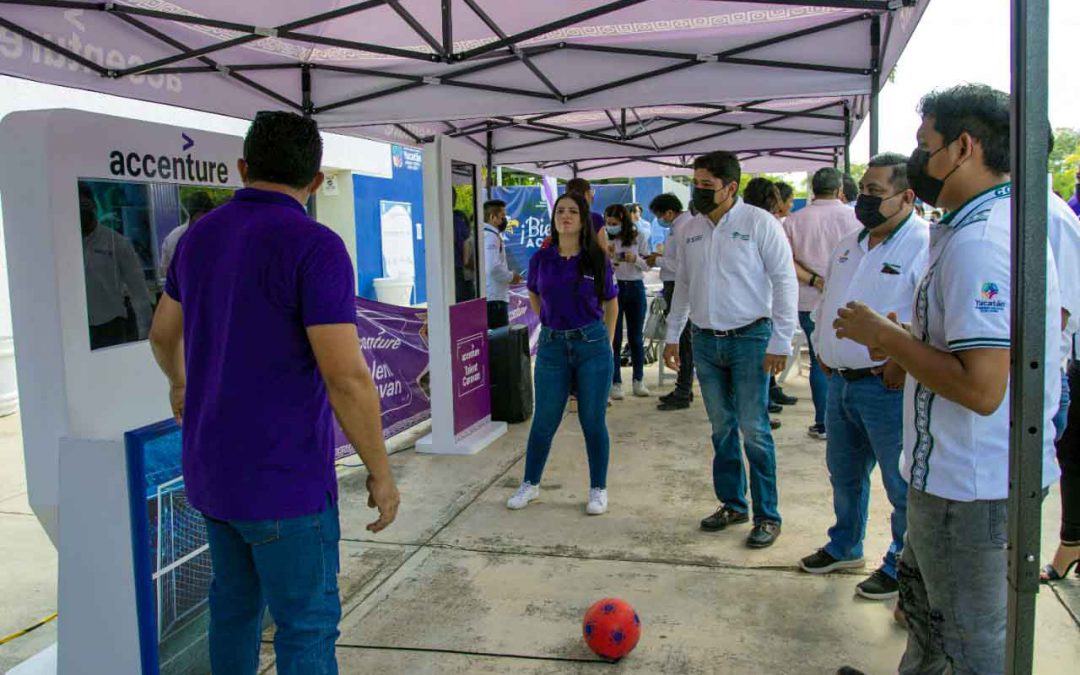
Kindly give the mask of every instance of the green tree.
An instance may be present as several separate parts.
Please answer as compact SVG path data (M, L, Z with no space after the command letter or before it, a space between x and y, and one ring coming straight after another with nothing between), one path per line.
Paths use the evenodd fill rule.
M1069 128L1059 128L1054 130L1054 147L1049 157L1049 170L1053 177L1053 190L1067 198L1073 194L1077 181L1077 172L1080 167L1080 130Z

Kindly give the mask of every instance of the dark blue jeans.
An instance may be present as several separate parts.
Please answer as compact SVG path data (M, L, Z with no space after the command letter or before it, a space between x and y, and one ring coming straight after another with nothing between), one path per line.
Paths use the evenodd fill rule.
M625 316L633 369L633 379L638 382L644 379L644 355L643 330L646 313L646 295L643 281L618 281L618 315L613 342L614 369L613 382L621 384L622 380L620 362L623 340L623 320Z
M341 613L338 585L340 533L337 506L329 505L320 513L291 519L258 521L222 521L205 517L213 569L209 599L210 615L209 644L211 667L214 673L254 675L257 671L264 612L267 606L276 625L274 642L277 672L282 675L337 674L335 647Z
M809 376L812 398L815 409L815 426L827 428L826 412L829 389L828 381L817 360L816 354L811 342L811 337L815 329L815 325L812 313L800 311L798 314L800 326L806 337L810 356L810 372Z
M838 560L861 558L868 515L871 473L876 463L881 469L882 478L888 498L893 507L891 519L892 542L883 560L882 570L892 578L897 578L897 567L907 525L907 484L901 474L899 463L902 449L903 411L903 390L887 390L880 377L875 376L849 382L835 372L829 379L827 418L828 438L826 456L833 492L833 500L836 523L828 532L829 542L824 550Z
M750 488L753 501L754 522L765 520L780 522L775 463L775 448L768 417L768 376L763 367L768 342L772 332L772 322L766 321L742 334L732 337L717 337L697 328L693 329L694 362L705 406L712 428L714 489L717 497L723 504L744 513L750 510L746 500L746 477L740 445L740 430L745 442L745 451L750 467Z
M613 360L609 336L605 325L599 321L579 329L556 331L542 326L539 338L534 375L534 413L527 445L526 462L524 481L539 486L554 437L562 420L572 381L576 384L579 419L585 439L592 488L605 488L609 455L609 438L606 422L607 403L612 381Z

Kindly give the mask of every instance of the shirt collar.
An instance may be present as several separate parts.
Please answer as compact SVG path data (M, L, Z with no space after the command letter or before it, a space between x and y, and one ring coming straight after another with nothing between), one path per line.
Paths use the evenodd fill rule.
M292 197L282 193L254 188L242 188L234 194L233 199L243 201L265 203L270 203L293 208L306 213L305 207Z
M1011 182L1008 181L1003 183L993 186L973 196L966 201L958 208L945 215L940 221L940 225L951 228L955 222L961 219L961 214L965 215L969 208L973 206L987 196L1000 190L1006 190L1008 195L1011 191Z
M894 238L905 226L912 218L914 214L914 208L904 220L899 223L880 245L886 244ZM868 238L870 231L864 228L858 237L858 242L861 243Z

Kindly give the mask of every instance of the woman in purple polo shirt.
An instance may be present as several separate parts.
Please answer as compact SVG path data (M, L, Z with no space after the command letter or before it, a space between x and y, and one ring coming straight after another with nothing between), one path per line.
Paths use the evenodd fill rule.
M573 193L561 196L553 207L552 246L539 251L531 258L527 277L531 305L542 324L535 368L535 408L527 449L524 482L507 503L508 509L522 509L539 496L539 486L552 441L562 419L573 381L576 386L580 421L585 438L590 471L590 495L586 510L590 515L603 514L607 508L606 478L609 454L609 439L606 423L606 409L613 373L612 336L617 309L617 289L614 283L612 267L590 224L588 204L582 196Z

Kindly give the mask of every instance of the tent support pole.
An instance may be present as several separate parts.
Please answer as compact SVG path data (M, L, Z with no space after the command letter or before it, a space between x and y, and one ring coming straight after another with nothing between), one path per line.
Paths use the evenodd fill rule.
M1011 268L1012 286L1011 342L1012 348L1010 414L1011 418L1008 513L1008 616L1006 642L1006 674L1027 675L1033 672L1036 596L1039 590L1044 390L1044 371L1053 364L1054 355L1044 353L1047 242L1046 238L1048 133L1048 0L1011 0L1012 77L1011 154L1013 179Z
M845 124L844 135L844 145L843 150L844 154L843 165L843 170L845 174L850 174L851 170L851 131L852 127L850 106L845 102L844 109Z
M872 56L871 67L871 89L869 103L869 153L871 158L879 154L879 94L881 87L881 21L880 16L874 16L871 22L870 32L871 52Z
M495 183L495 177L494 173L495 169L493 159L494 150L493 143L493 132L490 128L486 133L486 185L488 192L488 198L490 199L491 191Z

